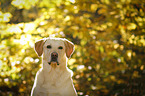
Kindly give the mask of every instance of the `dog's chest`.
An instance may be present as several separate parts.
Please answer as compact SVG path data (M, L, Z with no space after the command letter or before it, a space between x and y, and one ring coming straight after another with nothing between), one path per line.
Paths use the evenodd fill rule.
M56 84L60 82L60 79L63 73L63 72L58 71L54 70L51 70L47 75L46 73L44 79L45 77L44 81L45 79L44 84L46 84L48 86L56 86Z
M68 71L62 70L56 70L58 71L54 70L49 71L46 75L46 73L44 73L44 81L41 87L41 88L46 91L43 92L49 94L49 96L61 96L62 89L63 90L65 90L63 89L67 87L65 86L70 86L71 84L70 73ZM66 90L68 89L65 89Z

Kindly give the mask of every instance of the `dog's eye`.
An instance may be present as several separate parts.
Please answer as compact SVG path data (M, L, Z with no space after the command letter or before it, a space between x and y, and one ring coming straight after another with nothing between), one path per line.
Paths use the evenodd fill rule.
M59 47L57 48L59 49L63 49L63 47L61 46Z
M47 48L50 49L52 47L49 45L47 45Z

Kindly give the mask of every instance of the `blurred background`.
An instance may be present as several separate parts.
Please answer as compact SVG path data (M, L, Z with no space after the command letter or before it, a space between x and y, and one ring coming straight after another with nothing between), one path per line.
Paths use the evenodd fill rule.
M34 50L34 43L38 40L47 37L58 37L65 38L71 41L75 44L75 51L71 58L68 62L68 67L74 72L73 79L74 84L76 89L79 96L145 96L145 0L0 0L0 96L29 96L34 80L35 75L38 70L41 66L42 60L36 54Z

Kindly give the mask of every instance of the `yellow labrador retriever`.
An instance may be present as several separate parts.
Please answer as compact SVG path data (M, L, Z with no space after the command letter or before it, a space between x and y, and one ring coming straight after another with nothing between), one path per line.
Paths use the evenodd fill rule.
M74 44L66 39L58 38L46 38L48 39L43 39L35 43L35 50L38 56L44 55L43 56L43 67L37 72L34 83L31 93L31 96L77 96L77 94L73 84L72 77L71 73L73 73L67 67L67 59L70 58L70 57L74 50Z

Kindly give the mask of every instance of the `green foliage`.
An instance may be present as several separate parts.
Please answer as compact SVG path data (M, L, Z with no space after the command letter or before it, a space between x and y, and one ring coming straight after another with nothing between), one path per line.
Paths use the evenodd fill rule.
M37 71L41 66L41 58L39 58L34 51L34 45L35 41L45 37L59 37L66 38L75 43L75 51L72 57L68 62L68 66L74 73L73 78L75 86L79 96L141 96L145 95L145 62L145 25L145 2L142 0L7 0L1 0L0 3L0 71L0 95L17 96L29 96L34 80L35 75Z

